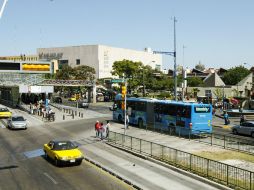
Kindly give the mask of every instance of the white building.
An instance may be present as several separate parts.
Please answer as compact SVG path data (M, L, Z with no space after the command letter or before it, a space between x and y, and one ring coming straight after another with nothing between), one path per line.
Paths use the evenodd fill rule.
M112 66L115 61L121 61L125 59L137 62L140 61L145 65L149 65L153 68L161 71L162 63L162 56L159 54L154 54L149 47L143 51L139 51L127 49L111 47L103 45L83 45L79 46L60 47L50 48L38 48L37 53L40 59L52 60L55 59L59 61L59 69L62 65L67 64L72 67L82 65L86 65L95 68L96 74L96 78L103 78L112 77L111 73L112 69Z

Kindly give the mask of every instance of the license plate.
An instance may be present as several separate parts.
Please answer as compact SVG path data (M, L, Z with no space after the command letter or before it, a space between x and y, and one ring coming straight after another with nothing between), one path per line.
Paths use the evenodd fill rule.
M71 163L74 163L75 161L75 159L70 160Z

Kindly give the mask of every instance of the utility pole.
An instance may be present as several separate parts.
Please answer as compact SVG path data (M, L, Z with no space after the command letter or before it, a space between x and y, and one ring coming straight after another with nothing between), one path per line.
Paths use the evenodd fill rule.
M0 11L0 18L1 20L2 16L3 13L8 0L4 0L3 4Z
M174 93L175 101L177 101L177 72L176 57L176 29L175 25L177 20L176 19L174 16L174 51L172 52L155 51L152 52L156 54L161 54L170 55L174 57L174 77L173 75L174 79Z
M176 23L176 19L174 16L174 91L175 101L177 101L177 72L176 57L176 29L175 25Z

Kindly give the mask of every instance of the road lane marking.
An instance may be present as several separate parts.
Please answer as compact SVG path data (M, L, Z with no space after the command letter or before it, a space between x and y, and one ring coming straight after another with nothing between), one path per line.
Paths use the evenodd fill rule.
M24 152L24 154L27 158L31 158L38 157L44 155L44 153L43 149L37 149L35 150Z
M59 183L52 177L47 173L45 171L43 174L51 180L55 185Z

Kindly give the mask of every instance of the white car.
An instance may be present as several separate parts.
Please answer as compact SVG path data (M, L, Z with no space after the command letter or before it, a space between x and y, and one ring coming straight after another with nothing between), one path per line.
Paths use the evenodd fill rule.
M13 116L8 119L8 124L7 124L9 129L27 129L27 123L23 116Z

